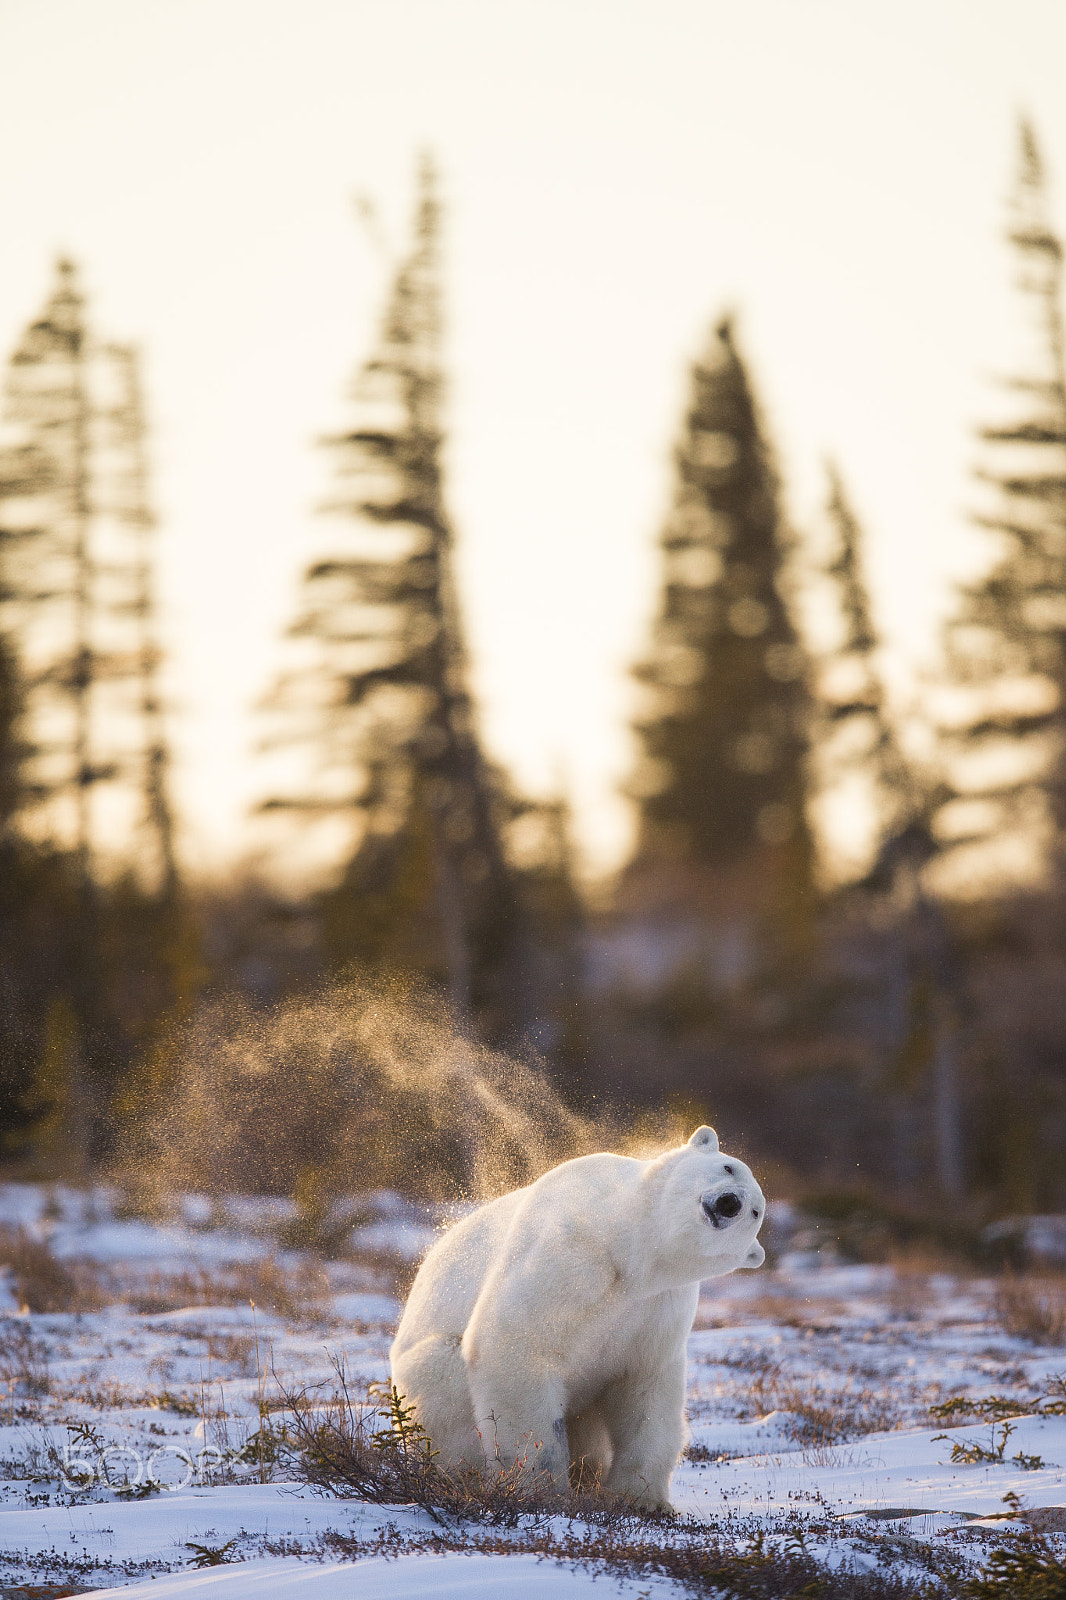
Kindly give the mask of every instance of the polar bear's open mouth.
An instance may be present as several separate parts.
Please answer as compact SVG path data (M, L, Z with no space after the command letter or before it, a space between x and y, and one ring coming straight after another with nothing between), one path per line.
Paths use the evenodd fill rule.
M715 1228L721 1228L729 1225L740 1214L744 1203L742 1197L734 1191L728 1190L715 1196L704 1196L701 1200L702 1209Z

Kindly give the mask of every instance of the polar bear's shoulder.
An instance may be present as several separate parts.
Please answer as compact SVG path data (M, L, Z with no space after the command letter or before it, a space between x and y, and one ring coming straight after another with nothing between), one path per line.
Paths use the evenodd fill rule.
M602 1153L575 1158L551 1170L520 1193L508 1227L508 1257L521 1257L534 1248L548 1258L560 1240L575 1240L588 1234L602 1240L606 1230L615 1237L627 1233L641 1210L641 1185L648 1164L625 1156Z
M571 1199L577 1204L584 1205L598 1200L617 1199L637 1188L647 1168L647 1163L628 1157L607 1153L597 1153L571 1159L549 1171L523 1192L526 1200L522 1209L534 1210L542 1204L557 1205Z

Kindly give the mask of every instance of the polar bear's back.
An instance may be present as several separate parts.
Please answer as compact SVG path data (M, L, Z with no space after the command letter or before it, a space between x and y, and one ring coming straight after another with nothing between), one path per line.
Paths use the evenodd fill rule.
M434 1245L421 1266L410 1293L392 1346L394 1358L430 1332L461 1340L490 1266L497 1254L517 1208L527 1190L516 1190L483 1206L447 1231Z
M391 1350L395 1359L428 1335L462 1340L488 1274L505 1259L504 1243L515 1228L510 1244L520 1257L572 1226L587 1227L590 1213L598 1215L597 1203L613 1196L616 1202L637 1183L647 1164L617 1155L599 1154L576 1158L550 1171L530 1186L511 1192L483 1206L445 1233L430 1250L415 1279Z

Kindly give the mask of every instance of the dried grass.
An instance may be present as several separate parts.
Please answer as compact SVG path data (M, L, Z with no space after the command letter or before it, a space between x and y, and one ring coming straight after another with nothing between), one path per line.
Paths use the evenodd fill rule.
M311 1326L335 1321L332 1302L334 1288L321 1262L308 1257L288 1265L271 1256L253 1262L221 1264L170 1271L146 1269L134 1261L106 1265L84 1260L59 1262L45 1244L24 1231L0 1227L0 1268L9 1268L20 1309L53 1314L90 1311L121 1303L140 1315L156 1315L192 1307L247 1306L249 1302L295 1326ZM379 1256L346 1261L343 1287L390 1293L402 1299L416 1270L410 1263Z
M798 1297L785 1294L769 1293L751 1297L731 1307L731 1321L741 1325L766 1322L775 1325L795 1328L806 1327L817 1313L815 1309ZM701 1323L697 1317L696 1330L703 1326L722 1326L722 1322L705 1321Z
M777 1366L767 1366L755 1379L750 1390L751 1400L758 1411L764 1414L774 1411L788 1413L789 1420L783 1431L792 1443L808 1450L821 1450L877 1432L888 1430L898 1423L898 1410L885 1389L851 1379L836 1388L825 1387L813 1378L798 1379L788 1376Z
M376 1555L437 1554L453 1551L494 1555L534 1554L565 1569L589 1571L612 1579L643 1580L661 1578L707 1600L803 1600L916 1600L919 1593L928 1598L961 1595L957 1576L963 1564L955 1550L916 1547L906 1553L930 1575L929 1583L881 1565L875 1570L847 1559L829 1567L807 1549L805 1540L814 1532L824 1537L829 1527L813 1528L792 1517L770 1536L757 1525L723 1531L701 1523L678 1521L656 1537L650 1534L649 1520L622 1506L600 1514L590 1525L570 1519L565 1526L542 1523L515 1533L496 1527L467 1529L442 1527L429 1534L403 1537L393 1528L370 1540L332 1529L316 1540L316 1554L333 1559L357 1560ZM288 1541L265 1541L263 1550L274 1555L307 1554Z
M994 1311L1002 1329L1011 1336L1044 1346L1066 1346L1066 1277L1028 1275L1007 1277L997 1290L994 1299Z
M14 1292L20 1306L37 1313L69 1313L95 1309L102 1303L98 1278L89 1265L81 1262L69 1265L58 1260L46 1243L23 1229L2 1225L0 1229L0 1267L5 1267L12 1273Z
M249 1301L287 1321L297 1323L321 1320L329 1315L330 1287L323 1269L313 1262L302 1262L297 1268L287 1269L271 1257L254 1263L188 1270L173 1275L159 1272L113 1285L114 1298L127 1301L133 1310L143 1314L158 1314L194 1306L248 1305Z
M48 1393L50 1386L47 1349L44 1342L34 1336L30 1327L22 1319L0 1318L0 1390L4 1390L9 1412L9 1420L14 1418L16 1396L36 1398Z
M927 1246L913 1245L893 1252L890 1259L893 1270L892 1283L885 1296L892 1321L917 1322L924 1321L937 1301L932 1281L933 1273L948 1270ZM956 1266L952 1271L956 1278L959 1272Z

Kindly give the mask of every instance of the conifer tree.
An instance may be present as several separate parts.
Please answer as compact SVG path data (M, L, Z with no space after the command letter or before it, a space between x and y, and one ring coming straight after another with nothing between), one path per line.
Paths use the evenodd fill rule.
M91 878L91 789L101 776L91 761L91 590L88 348L81 297L72 263L61 260L54 289L40 317L26 329L9 362L6 390L8 422L18 428L26 476L5 496L4 594L9 636L17 639L27 697L26 718L33 731L33 771L22 797L48 813L35 832L72 848L85 886Z
M836 537L836 549L827 569L837 588L842 631L822 687L829 722L846 730L848 745L861 744L860 757L869 761L879 787L895 787L899 782L901 759L895 734L887 715L884 690L878 663L880 640L875 627L864 569L862 530L835 465L828 466L828 515Z
M630 896L672 880L683 897L696 893L716 915L737 908L757 943L772 929L780 952L800 949L808 927L813 893L813 849L807 815L808 661L786 604L786 567L790 543L779 502L778 483L770 448L729 318L714 328L705 354L692 370L690 402L676 453L675 499L660 539L664 577L651 651L637 670L647 705L636 727L643 750L630 790L640 806L636 855L627 875Z
M824 724L822 768L829 782L856 776L864 782L861 798L873 814L874 836L868 871L846 898L845 937L850 958L861 949L862 985L877 992L874 1005L866 1007L866 1028L881 1063L881 1087L894 1111L897 1182L916 1172L915 1150L923 1148L922 1125L933 1127L929 1150L941 1193L957 1201L964 1186L958 1040L964 1011L962 970L958 951L944 911L925 886L926 869L938 850L931 823L943 796L940 784L906 758L889 713L879 666L880 645L864 573L862 530L836 467L829 466L828 512L836 547L827 570L836 590L841 626L840 640L821 673L818 713Z
M167 753L158 680L160 663L154 591L153 519L148 498L145 426L136 352L128 346L105 345L91 337L74 265L61 259L53 292L42 313L26 330L8 364L6 417L18 438L0 494L0 576L6 632L18 654L25 695L21 824L26 832L59 848L72 848L87 893L95 886L97 856L104 844L93 798L106 788L113 834L121 831L126 849L139 842L140 867L153 887L172 894L176 883L172 817L167 789Z
M1066 381L1061 297L1063 244L1050 219L1044 165L1034 129L1025 119L1019 124L1018 165L1006 226L1024 330L1013 375L1000 385L999 419L979 432L982 503L975 520L990 536L990 560L984 575L964 587L945 639L955 705L943 739L948 797L935 818L939 857L933 863L937 886L982 903L965 951L983 1115L984 1176L1010 1206L1033 1207L1037 1193L1061 1168L1052 1110L1064 1104L1059 1059L1060 1018L1054 996L1062 988L1061 903L1066 826Z
M966 704L947 737L953 796L940 819L949 843L948 866L986 890L1005 872L1030 877L1050 857L1060 865L1066 833L1066 382L1061 297L1062 243L1049 221L1043 163L1031 124L1020 124L1020 158L1008 229L1031 345L1024 369L1005 385L1005 420L981 430L984 457L979 476L987 492L987 505L975 519L995 536L996 550L990 570L963 590L958 611L947 629L947 657Z
M412 247L395 275L377 347L355 376L353 424L326 443L336 461L336 493L325 509L341 517L333 553L309 566L303 577L301 610L291 632L307 651L304 666L283 679L272 705L284 720L275 742L301 742L313 752L317 781L301 795L268 800L266 809L290 808L349 817L360 835L340 883L322 901L327 948L337 964L353 957L421 969L445 979L455 1013L497 1038L514 1022L518 914L514 886L501 845L501 799L477 737L454 569L454 535L445 506L440 459L443 439L439 236L440 212L432 163L422 162Z
M872 858L887 843L915 825L928 825L929 786L904 754L887 703L881 668L882 646L872 612L863 559L864 533L836 466L828 464L827 513L835 547L825 571L835 592L839 634L834 646L822 662L819 675L817 715L823 784L846 783L857 778L863 790L861 800L872 814Z
M25 1116L44 1117L55 1163L60 1150L90 1152L121 1073L181 984L182 933L159 677L160 659L154 593L154 522L148 500L146 432L135 351L92 337L74 265L61 259L48 303L20 338L7 369L5 419L12 440L0 464L0 624L16 700L5 752L5 833L11 861L0 906L8 1005L4 1015L17 1020L20 1093Z

